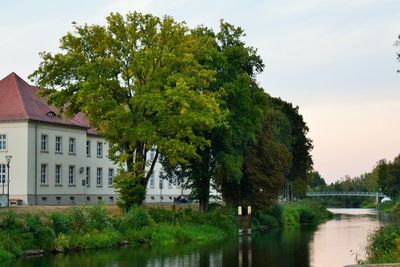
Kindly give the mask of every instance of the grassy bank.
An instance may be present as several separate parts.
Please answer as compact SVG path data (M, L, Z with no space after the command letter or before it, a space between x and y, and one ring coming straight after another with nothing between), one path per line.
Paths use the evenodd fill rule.
M327 220L333 217L333 214L327 210L321 205L314 202L306 201L300 201L296 202L291 202L279 204L274 205L264 210L257 213L253 221L254 229L263 229L282 228L290 226L299 226L302 224L317 224Z
M380 211L384 212L389 214L389 221L379 229L370 236L368 241L368 245L366 249L367 253L367 259L365 263L383 263L400 262L400 201L390 201L392 202L387 202L380 205Z
M0 261L5 261L22 255L27 250L42 250L46 252L64 252L98 248L117 247L128 243L135 246L146 246L184 244L192 241L199 242L212 242L225 239L236 234L236 224L233 214L230 210L222 208L216 208L207 214L203 214L188 208L182 209L147 208L137 207L124 214L110 214L104 205L98 204L94 206L69 208L59 211L33 212L18 212L8 211L0 214Z

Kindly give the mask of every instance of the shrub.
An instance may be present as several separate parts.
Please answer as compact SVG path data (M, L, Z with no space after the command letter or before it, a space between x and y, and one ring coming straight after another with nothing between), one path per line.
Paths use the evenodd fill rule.
M54 231L57 236L58 236L61 234L69 234L71 230L70 226L71 222L70 217L67 215L63 213L59 212L52 212L49 217L52 222Z
M89 222L89 228L92 229L101 230L111 226L111 222L106 210L103 202L99 201L94 205L86 209L87 213Z
M3 262L11 260L13 258L13 254L6 250L3 245L0 244L0 262Z
M74 207L69 209L68 215L70 222L70 226L73 231L78 232L84 232L88 230L89 228L89 224L88 226L89 221L88 217L84 209L76 207Z
M175 219L176 217L175 215L176 211L174 210L169 210L161 208L150 208L148 211L148 213L153 220L157 223L169 223L167 224L175 223Z
M67 235L63 233L60 233L56 238L54 244L55 250L59 252L64 252L70 250L70 236Z
M32 233L34 239L34 243L38 248L45 249L49 249L53 248L53 244L55 237L55 235L53 229L51 228L42 221L39 215L35 215L27 214L25 217L26 224L30 233Z
M136 230L141 229L148 226L151 226L154 222L146 210L140 207L134 207L125 214L123 216L121 219L121 225L120 229L123 231L126 231L130 229L134 229Z
M7 231L20 231L24 228L25 228L22 222L17 217L16 213L11 211L7 211L3 217L0 224L0 229Z

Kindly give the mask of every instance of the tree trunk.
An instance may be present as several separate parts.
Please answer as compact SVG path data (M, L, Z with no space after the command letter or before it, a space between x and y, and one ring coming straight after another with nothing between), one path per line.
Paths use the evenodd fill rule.
M209 202L209 198L210 178L207 176L203 176L202 179L202 189L200 190L199 199L199 210L204 213L208 211Z

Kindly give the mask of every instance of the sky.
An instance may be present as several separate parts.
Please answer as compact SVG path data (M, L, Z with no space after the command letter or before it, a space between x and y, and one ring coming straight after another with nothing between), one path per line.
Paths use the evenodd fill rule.
M314 147L312 151L315 168L329 183L349 175L353 177L372 170L378 160L385 159L391 160L400 153L400 75L400 64L396 59L397 48L393 46L400 33L400 0L281 0L204 0L200 1L188 0L59 0L17 0L1 2L0 10L0 79L14 71L25 80L40 64L39 51L57 52L60 38L69 31L73 31L71 22L94 24L105 24L105 17L112 12L126 13L134 10L159 16L169 15L180 21L184 21L191 27L203 25L217 29L221 19L243 28L246 34L245 40L248 45L255 47L266 65L264 72L257 77L259 83L270 95L281 98L296 105L310 129L309 136L313 141Z

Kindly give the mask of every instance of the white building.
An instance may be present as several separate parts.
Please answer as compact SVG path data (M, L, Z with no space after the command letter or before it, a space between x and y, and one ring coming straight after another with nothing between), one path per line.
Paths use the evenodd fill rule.
M57 109L48 105L44 99L36 95L38 88L31 86L14 73L12 73L0 81L0 195L7 194L8 187L10 191L10 200L19 200L22 204L37 205L67 205L81 203L92 203L102 200L106 203L115 203L117 195L113 187L113 178L117 171L117 166L107 158L108 146L103 138L95 133L83 117L78 115L69 120L63 119L57 113ZM159 178L161 165L157 164L148 186L146 202L172 202L174 197L188 193L166 181ZM10 163L10 183L7 184L7 172L6 155L11 155L12 159Z

